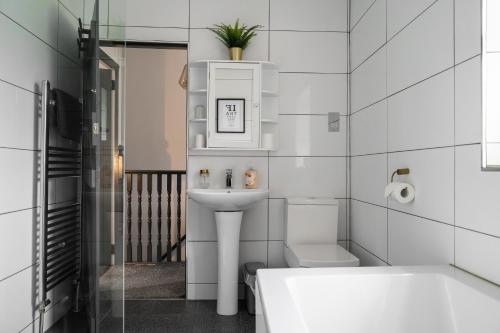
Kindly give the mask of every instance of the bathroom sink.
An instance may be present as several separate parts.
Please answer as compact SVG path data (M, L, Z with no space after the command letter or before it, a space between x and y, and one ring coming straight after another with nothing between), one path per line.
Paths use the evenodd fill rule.
M244 210L256 203L268 197L269 190L259 189L192 189L187 191L189 198L204 206L214 210L217 232L218 262L217 314L221 315L234 315L238 313L238 278L239 256L240 229Z
M192 189L188 191L188 195L191 199L204 206L217 211L243 211L259 201L266 199L270 191L266 189Z

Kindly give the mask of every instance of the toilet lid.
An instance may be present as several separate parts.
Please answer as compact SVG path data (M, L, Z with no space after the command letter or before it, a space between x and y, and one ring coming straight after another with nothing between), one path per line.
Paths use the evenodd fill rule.
M289 255L294 264L300 267L348 267L359 266L359 259L337 244L295 244L289 246Z

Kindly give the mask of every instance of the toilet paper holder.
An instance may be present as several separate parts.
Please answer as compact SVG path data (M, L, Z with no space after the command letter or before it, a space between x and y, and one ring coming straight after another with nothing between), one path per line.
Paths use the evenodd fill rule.
M392 174L391 179L391 183L392 183L396 174L399 175L408 175L410 173L410 169L408 168L398 168L400 169L396 169Z

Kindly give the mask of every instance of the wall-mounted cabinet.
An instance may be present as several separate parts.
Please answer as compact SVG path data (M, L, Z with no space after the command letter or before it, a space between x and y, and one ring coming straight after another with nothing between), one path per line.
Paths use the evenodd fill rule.
M278 98L279 80L278 69L274 64L268 62L220 61L209 60L189 63L189 92L188 96L189 120L189 148L193 150L276 150L278 146L278 140L279 107Z

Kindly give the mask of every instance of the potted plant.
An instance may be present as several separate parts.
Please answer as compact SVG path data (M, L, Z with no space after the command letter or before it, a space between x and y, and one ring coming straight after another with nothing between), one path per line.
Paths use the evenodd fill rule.
M214 27L208 29L215 33L217 37L229 50L230 60L242 60L242 51L247 48L249 44L251 39L257 35L256 30L263 26L257 25L249 27L243 24L241 26L238 18L234 25L229 24L229 25L223 23L214 25Z

